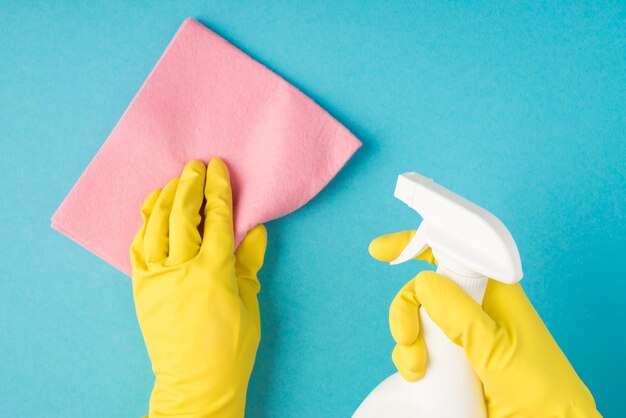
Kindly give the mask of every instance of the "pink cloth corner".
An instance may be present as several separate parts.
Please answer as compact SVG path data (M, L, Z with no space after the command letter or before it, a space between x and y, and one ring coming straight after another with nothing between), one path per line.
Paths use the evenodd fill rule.
M52 217L52 227L71 238L126 274L131 275L129 255L130 244L141 223L140 208L145 196L177 175L187 161L197 158L206 162L215 156L223 157L230 169L233 186L235 218L235 237L237 245L249 229L258 224L289 214L309 201L331 180L361 144L351 133L308 97L271 71L195 20L186 19L159 61L105 143Z

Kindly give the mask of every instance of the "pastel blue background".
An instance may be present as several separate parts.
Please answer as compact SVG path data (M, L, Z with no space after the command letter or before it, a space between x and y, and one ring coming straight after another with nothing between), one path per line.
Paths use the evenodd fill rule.
M394 371L389 355L393 345L387 326L387 307L398 288L424 266L417 263L393 268L371 260L366 251L370 239L381 233L418 226L419 218L392 196L397 173L415 169L496 213L510 229L519 246L525 270L524 288L607 417L624 416L626 247L626 10L623 2L549 2L538 4L476 2L401 2L317 1L312 4L290 2L2 1L0 11L0 417L137 417L146 411L153 377L134 312L129 279L49 227L49 218L103 142L186 16L195 17L304 90L354 132L365 145L326 190L297 213L268 225L270 240L260 297L264 333L250 387L247 417L347 417L379 381Z

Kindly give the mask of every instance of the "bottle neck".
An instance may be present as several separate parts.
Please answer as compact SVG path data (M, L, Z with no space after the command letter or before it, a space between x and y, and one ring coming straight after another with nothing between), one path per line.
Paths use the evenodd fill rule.
M460 264L454 260L439 252L433 250L433 254L438 262L438 266L437 273L438 273L448 278L454 282L479 304L482 304L482 302L486 288L488 278Z

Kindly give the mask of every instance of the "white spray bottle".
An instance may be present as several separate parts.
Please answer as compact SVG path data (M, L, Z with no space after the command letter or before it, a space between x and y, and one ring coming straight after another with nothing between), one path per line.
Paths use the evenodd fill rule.
M508 284L518 282L523 276L518 249L510 233L500 220L492 214L421 175L412 172L399 175L394 195L419 213L423 219L413 239L402 252L391 264L399 264L414 258L430 246L438 263L437 272L454 281L478 303L482 303L488 277ZM428 418L487 418L482 385L467 360L462 349L449 340L421 307L419 312L421 327L428 351L428 362L425 375L416 382L406 382L398 372L386 379L373 390L354 413L353 418L407 418L411 417Z

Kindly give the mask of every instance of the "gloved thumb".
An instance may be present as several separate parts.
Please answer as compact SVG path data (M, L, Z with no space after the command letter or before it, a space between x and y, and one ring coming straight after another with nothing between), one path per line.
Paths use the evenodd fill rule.
M497 324L478 304L450 279L431 271L423 271L414 279L416 297L431 318L451 341L462 347L470 363L479 376L500 360L505 349L511 346L506 331Z
M250 285L253 287L258 287L258 280L256 277L264 262L264 258L267 245L267 232L263 224L259 224L250 230L243 239L235 253L236 261L235 266L236 274L239 280L239 285Z
M235 266L240 299L252 317L255 324L260 332L260 316L257 295L260 289L260 284L257 275L263 264L267 243L267 231L261 223L248 232L246 236L240 244L235 254L236 261Z

